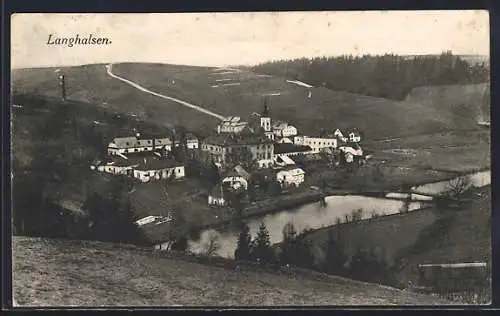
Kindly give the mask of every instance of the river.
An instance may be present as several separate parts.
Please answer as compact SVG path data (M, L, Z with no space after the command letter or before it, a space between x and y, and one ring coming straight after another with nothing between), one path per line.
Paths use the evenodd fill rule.
M256 235L262 221L268 229L272 245L282 241L282 232L285 225L289 223L293 224L299 233L307 229L315 229L335 225L339 218L344 221L345 215L351 214L352 210L363 209L363 219L370 218L373 211L383 216L398 213L404 205L404 201L392 198L383 198L354 195L335 195L326 197L326 207L320 202L307 204L299 207L246 220L253 239ZM219 248L214 255L226 258L234 258L234 253L237 244L238 232L235 228L225 227L226 228L211 229L203 231L198 240L188 240L188 249L194 253L202 253L206 248L212 236L216 236ZM413 187L411 191L423 194L437 194L447 189L448 181L442 181ZM490 184L491 180L491 171L481 171L470 176L473 186L478 187ZM421 208L427 199L424 195L412 194L413 200L409 202L408 207L409 212ZM394 197L398 196L394 193Z

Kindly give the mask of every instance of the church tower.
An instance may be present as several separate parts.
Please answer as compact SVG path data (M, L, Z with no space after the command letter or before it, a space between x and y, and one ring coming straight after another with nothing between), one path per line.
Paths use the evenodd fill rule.
M268 101L266 96L264 99L264 108L260 118L260 124L264 131L266 136L270 139L274 140L274 134L272 130L271 121L270 114L269 116Z

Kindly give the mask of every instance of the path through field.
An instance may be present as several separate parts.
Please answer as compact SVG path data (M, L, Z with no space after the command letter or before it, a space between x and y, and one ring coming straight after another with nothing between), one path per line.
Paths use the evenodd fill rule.
M225 120L225 117L206 109L188 102L171 97L163 95L159 93L149 90L130 80L124 78L112 73L112 64L105 65L107 73L114 78L122 81L142 91L156 96L165 99L172 101L191 108L201 112L217 118L221 120Z

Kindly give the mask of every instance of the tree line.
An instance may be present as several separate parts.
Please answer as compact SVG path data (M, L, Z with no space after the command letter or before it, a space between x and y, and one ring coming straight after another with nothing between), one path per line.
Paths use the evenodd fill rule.
M65 104L55 101L26 97L18 97L13 100L28 108L39 108L47 111L36 114L36 119L28 129L27 144L15 151L12 163L13 176L12 185L13 235L81 239L142 244L146 242L144 237L134 222L133 204L128 193L133 185L132 180L125 177L114 177L104 185L97 187L96 178L92 176L89 166L93 159L105 156L106 145L103 140L103 132L94 126L87 112L79 112L79 104ZM27 123L24 119L34 115L27 111L18 113L13 117L15 125L22 126ZM13 134L13 147L21 145L22 133L16 130ZM19 157L29 156L28 164L21 164ZM98 119L103 122L104 117Z
M448 51L438 55L427 55L410 57L387 54L380 56L365 55L357 57L351 56L304 58L268 62L257 65L252 68L253 72L263 73L303 81L316 87L323 86L333 90L339 90L354 93L397 100L403 100L414 88L424 86L466 84L489 82L489 66L484 63L477 63L473 65Z

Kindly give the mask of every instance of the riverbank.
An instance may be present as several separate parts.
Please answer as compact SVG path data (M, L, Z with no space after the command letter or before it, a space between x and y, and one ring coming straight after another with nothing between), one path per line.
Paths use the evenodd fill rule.
M180 227L176 227L172 229L172 236L178 239L192 235L196 236L203 231L214 229L222 228L239 221L267 215L299 207L311 203L322 201L325 197L325 193L321 190L308 189L310 190L290 195L281 196L262 201L256 202L252 205L245 207L241 213L242 217L237 215L232 212L228 214L229 209L226 207L226 216L222 216L215 219L211 223L198 225L190 223ZM159 240L157 242L161 243L163 241Z

